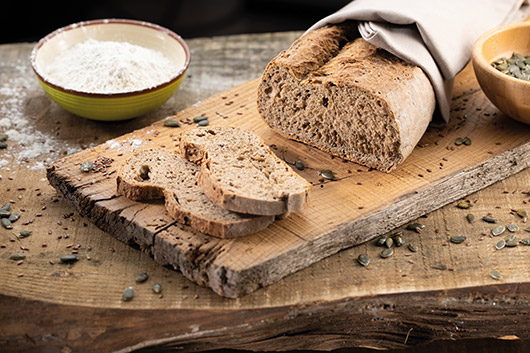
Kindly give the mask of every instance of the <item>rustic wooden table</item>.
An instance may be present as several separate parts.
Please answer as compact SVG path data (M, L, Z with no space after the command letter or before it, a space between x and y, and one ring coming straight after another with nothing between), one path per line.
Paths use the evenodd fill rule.
M406 240L421 245L418 253L406 252L385 261L377 256L380 249L371 242L339 252L270 286L237 299L223 298L190 282L179 273L156 264L149 256L118 241L84 219L48 184L44 167L57 159L148 125L212 95L259 76L269 60L299 36L299 32L245 35L188 40L193 55L189 74L179 91L156 112L134 120L118 123L102 123L81 119L62 110L43 93L31 71L28 59L33 43L0 46L0 133L8 133L7 148L0 150L0 203L11 203L11 212L22 215L11 230L0 229L0 346L4 352L108 352L234 349L247 350L345 350L365 353L373 349L414 352L425 350L433 352L525 351L530 337L530 247L525 245L495 251L495 244L502 238L488 236L492 226L479 220L470 225L464 217L470 210L459 209L452 203L421 218L426 231L407 233ZM524 171L467 197L477 218L492 212L502 224L515 223L521 228L513 234L519 239L530 236L525 230L529 225L511 210L525 208L530 200L530 172ZM75 251L87 260L71 265L59 264L59 256ZM136 296L130 303L121 301L122 291L129 286L135 286ZM368 253L373 261L368 267L361 267L356 260L359 253ZM450 234L466 234L466 242L457 246L447 241ZM135 284L135 275L143 272L149 273L149 281ZM155 281L163 285L161 295L152 293L151 286ZM19 240L16 236L20 230L32 230L31 236ZM491 270L498 270L504 278L496 280L489 276ZM24 261L8 259L14 253L26 254Z

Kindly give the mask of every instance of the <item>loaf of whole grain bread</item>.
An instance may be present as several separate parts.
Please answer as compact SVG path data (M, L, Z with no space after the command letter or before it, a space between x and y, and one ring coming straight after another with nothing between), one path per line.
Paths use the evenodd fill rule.
M311 184L292 170L290 166L274 154L261 138L250 132L230 127L208 127L189 130L180 134L179 145L181 155L189 160L201 165L201 170L198 176L198 184L211 201L222 207L235 212L259 215L280 215L284 216L289 213L301 211L306 205Z
M172 153L161 150L144 150L136 153L127 160L118 171L117 180L117 189L119 193L130 199L137 201L147 201L164 197L166 210L171 217L180 223L188 225L203 233L222 238L230 238L242 236L257 232L265 228L274 221L274 216L255 216L235 213L222 208L209 200L197 183L197 178L201 167L180 157L179 153Z
M424 133L432 117L436 104L434 91L428 78L419 67L409 64L387 52L377 48L360 38L355 38L357 34L354 24L346 22L338 25L329 25L309 32L294 42L290 48L282 52L269 63L264 72L258 90L258 110L268 125L285 136L305 143L336 156L386 172L390 171L407 158Z

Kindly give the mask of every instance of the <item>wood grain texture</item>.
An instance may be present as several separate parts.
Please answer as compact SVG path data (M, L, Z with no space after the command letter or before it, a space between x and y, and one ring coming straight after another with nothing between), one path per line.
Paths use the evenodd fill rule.
M68 152L58 151L23 162L14 157L9 165L0 171L0 201L13 201L11 209L23 215L12 231L0 231L0 294L0 343L4 351L79 352L132 350L171 351L181 346L188 350L230 349L281 350L289 349L328 350L335 348L365 353L376 348L412 352L481 352L525 352L529 340L528 321L517 315L528 315L528 273L530 246L493 250L498 238L481 235L491 231L492 225L479 221L469 224L464 217L469 212L479 217L492 212L502 224L517 223L522 229L515 236L522 238L528 235L524 230L528 225L509 210L520 208L529 209L530 173L527 169L466 197L474 205L468 210L457 209L455 201L417 220L426 225L422 233L404 231L405 240L419 245L418 253L410 253L405 247L397 248L393 258L379 259L380 248L369 242L343 250L266 287L236 299L224 298L203 287L193 284L181 274L158 264L144 252L136 250L99 229L83 217L48 184L43 169L30 169L34 161ZM188 41L194 56L189 75L176 95L157 112L125 123L100 124L78 118L63 111L49 100L33 80L27 59L32 44L0 45L0 76L23 91L21 109L38 131L48 134L64 145L83 147L100 144L146 126L207 97L257 77L269 60L301 33L285 33L200 39ZM457 80L453 109L455 124L447 133L466 135L483 121L494 123L501 132L515 126L482 98L472 80ZM418 171L427 176L427 169L452 168L465 147L446 151L449 158L427 165L418 160ZM59 264L59 258L79 245L80 261L72 265ZM25 148L11 140L8 151L0 151L3 160ZM135 298L126 303L121 300L123 289L134 285ZM146 206L131 205L120 212L126 217L132 217ZM372 258L369 267L358 266L356 259L360 253L366 253ZM27 256L22 265L7 259L10 254L23 251ZM462 244L449 244L448 236L466 234L469 240ZM0 105L3 113L13 97L1 90ZM32 236L17 241L13 235L23 229L33 230ZM149 205L152 219L164 212L161 205ZM151 285L156 282L163 284L162 298L152 292ZM135 283L135 274L149 273L149 280L142 284ZM168 221L162 218L148 226L155 232ZM502 281L495 281L488 274L494 268L503 274ZM472 124L464 117L472 111L482 119ZM377 310L364 310L356 304L379 305ZM422 150L432 147L433 141L422 141ZM495 145L490 152L497 153L504 145ZM142 236L148 242L153 235L146 231ZM469 67L462 76L473 77ZM351 325L350 317L360 324ZM119 219L115 227L124 227ZM393 313L396 302L399 310Z

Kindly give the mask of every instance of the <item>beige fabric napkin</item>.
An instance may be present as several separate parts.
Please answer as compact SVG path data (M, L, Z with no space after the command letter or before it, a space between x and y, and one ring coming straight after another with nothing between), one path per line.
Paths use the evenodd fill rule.
M473 44L481 34L499 25L523 20L530 14L530 7L526 0L354 0L343 8L317 22L307 31L332 23L338 23L348 20L357 20L360 34L367 41L390 52L395 55L422 68L430 79L435 91L441 116L447 123L450 113L450 103L455 75L464 68L470 59Z

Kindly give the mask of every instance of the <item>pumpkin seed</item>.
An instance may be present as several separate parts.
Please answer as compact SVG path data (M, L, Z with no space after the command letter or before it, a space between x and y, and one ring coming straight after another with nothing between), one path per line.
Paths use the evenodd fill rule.
M165 120L163 125L167 127L180 127L181 125L178 121L174 120Z
M149 176L150 168L148 165L142 165L140 168L139 173L139 177L143 180L149 180Z
M458 146L463 144L464 140L461 136L460 136L456 138L454 142L454 144Z
M20 214L18 213L13 213L15 214L11 214L8 218L11 223L13 223L17 221L20 217Z
M32 234L32 231L26 230L24 230L19 232L18 238L21 239L28 237Z
M304 170L305 168L305 166L302 161L298 160L294 163L294 166L299 170Z
M497 271L496 270L492 270L490 273L490 275L493 279L498 280L502 279L503 278L501 274Z
M11 255L10 254L9 259L12 260L17 261L25 259L27 257L23 254L17 253L15 253Z
M336 180L336 178L331 170L327 169L323 170L318 171L318 174L324 178L330 180Z
M78 261L80 259L77 256L72 254L68 254L61 257L60 258L61 263L73 263Z
M0 142L0 149L6 149L8 146L6 142Z
M524 245L530 245L530 238L524 238L520 240L520 243Z
M498 251L499 250L505 247L506 243L504 239L500 240L500 241L496 243L495 247Z
M88 172L93 169L93 163L90 161L84 161L86 162L82 162L80 168L82 172Z
M525 230L526 232L530 232L530 227L527 227Z
M515 239L507 241L506 242L506 246L509 247L514 247L518 246L519 242Z
M471 205L467 202L460 202L455 206L458 208L463 209L467 209L471 207Z
M1 208L0 206L0 210L10 211L11 205L10 203L8 203L4 204Z
M11 216L11 212L7 210L0 210L0 218L9 218Z
M209 121L207 120L202 120L198 122L197 125L199 127L204 127L209 125Z
M472 214L468 214L467 213L466 218L469 223L474 223L475 219L475 216Z
M1 218L1 223L4 228L8 229L12 229L12 225L10 220L7 218Z
M508 231L512 232L516 232L520 229L518 225L514 224L507 224L506 227L508 230Z
M8 135L6 134L0 134L0 142L4 142L8 140Z
M451 242L457 244L459 244L465 241L468 238L465 236L451 236L450 239Z
M132 300L134 296L134 289L133 287L129 287L127 288L126 288L122 295L122 300L126 302Z
M137 283L142 283L148 280L148 274L146 273L141 273L137 275L135 279Z
M406 229L409 230L413 230L419 233L421 229L425 228L425 226L424 224L416 223L411 223L407 225Z
M473 143L472 142L470 138L466 136L463 141L463 144L467 146L469 146Z
M505 236L504 239L506 242L512 240L516 239L515 238L515 234L509 234Z
M497 219L491 216L487 215L482 217L482 220L488 223L497 223Z
M387 237L386 236L382 236L377 239L375 244L377 245L375 246L384 246L386 242Z
M397 247L401 247L404 243L405 242L402 236L398 234L399 235L395 235L393 238L394 245Z
M524 219L527 219L528 218L528 214L527 214L526 210L522 209L518 209L516 212L518 216Z
M157 294L159 294L162 290L162 286L160 284L156 283L154 283L152 287L153 292Z
M385 248L385 249L381 251L380 256L383 258L387 258L393 255L394 252L392 248Z
M360 254L357 259L358 263L363 266L367 266L370 262L369 256L366 254Z
M505 229L506 229L504 225L500 225L495 227L491 230L491 234L494 236L498 236L504 233Z
M198 123L202 121L208 120L209 118L205 116L197 116L193 118L193 122L196 123Z
M388 248L391 248L393 246L394 242L392 238L390 237L388 237L385 242L385 246Z
M409 243L407 247L409 251L413 252L417 252L419 249L417 245L413 243Z

